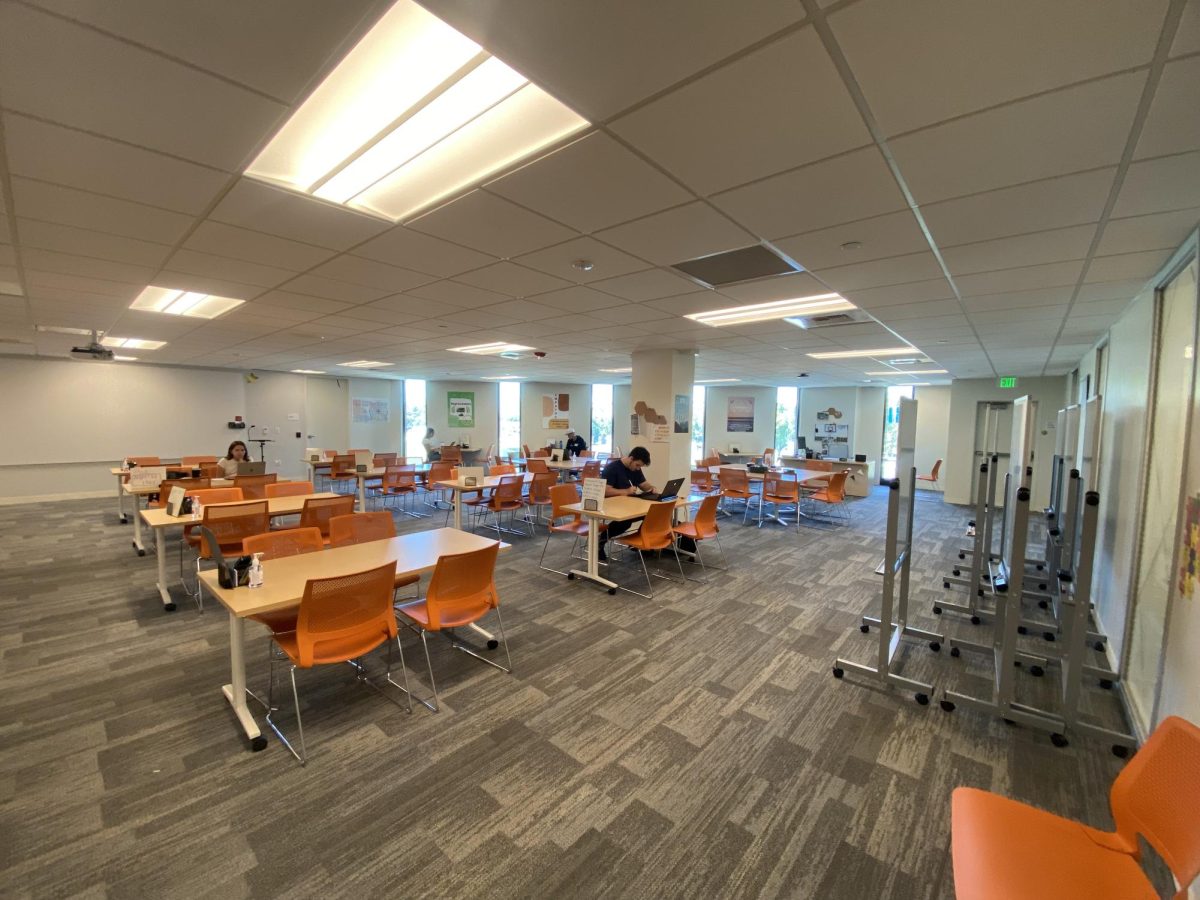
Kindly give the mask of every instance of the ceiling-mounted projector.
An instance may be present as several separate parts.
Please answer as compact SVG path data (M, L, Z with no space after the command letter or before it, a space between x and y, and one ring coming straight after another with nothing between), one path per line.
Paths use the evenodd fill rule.
M115 355L113 350L102 345L99 340L98 332L93 331L90 342L84 346L71 348L70 352L71 356L78 359L112 361Z

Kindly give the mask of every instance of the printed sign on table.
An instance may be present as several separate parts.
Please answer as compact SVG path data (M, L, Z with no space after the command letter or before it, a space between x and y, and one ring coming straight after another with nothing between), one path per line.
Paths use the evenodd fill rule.
M584 509L597 511L602 510L606 485L606 481L602 478L589 478L584 480L582 491L582 505Z

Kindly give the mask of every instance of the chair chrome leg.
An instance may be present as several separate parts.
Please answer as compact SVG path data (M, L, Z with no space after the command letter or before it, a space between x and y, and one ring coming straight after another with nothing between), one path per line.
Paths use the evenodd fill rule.
M648 590L647 597L653 597L653 585L646 564L644 555L639 551L638 556L647 582Z
M400 685L393 680L391 672L392 666L392 643L388 640L388 652L386 678L388 683L403 691L406 697L406 707L409 714L412 714L412 695L409 684L402 646L399 637L398 632L395 643L400 654L400 663L404 679L404 686Z
M273 703L273 698L269 693L268 704L269 708L266 718L267 724L286 748L297 760L302 766L306 766L306 755L295 675L296 666L291 665L291 679L294 704L297 720L300 748L299 753L283 733L278 724L273 720L272 715L277 709Z
M420 633L427 663L427 667L430 681L430 686L433 693L433 702L432 706L428 701L417 699L424 705L435 713L440 712L440 702L433 673L431 660L427 640L427 632L421 628Z
M512 674L513 669L508 645L498 602L495 607L501 638L501 642L504 647L506 655L506 659L508 664L507 673Z

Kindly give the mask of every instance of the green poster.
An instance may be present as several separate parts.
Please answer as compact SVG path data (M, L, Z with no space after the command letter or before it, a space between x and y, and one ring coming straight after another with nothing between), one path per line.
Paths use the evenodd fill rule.
M454 391L449 391L447 395L448 399L448 424L450 428L475 428L474 409L474 402L475 396L474 392Z

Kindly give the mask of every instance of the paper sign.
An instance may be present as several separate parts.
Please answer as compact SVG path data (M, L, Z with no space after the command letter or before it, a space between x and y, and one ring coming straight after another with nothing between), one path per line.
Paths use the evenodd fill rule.
M602 510L606 484L605 478L589 478L583 480L582 497L583 509Z
M472 486L483 483L484 477L484 471L483 467L457 467L457 477L467 486Z
M669 442L671 433L671 426L668 424L651 423L652 435L651 439L653 443L665 443Z
M157 488L166 477L166 466L139 466L130 470L129 479L129 485L131 489L152 488Z
M168 514L174 517L180 516L184 498L186 492L182 486L173 486L170 490L167 504Z

